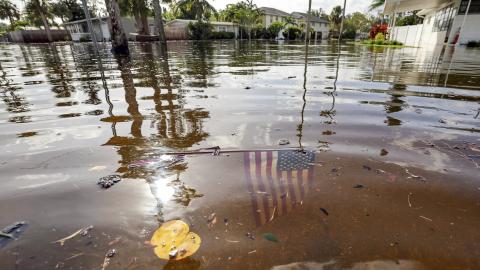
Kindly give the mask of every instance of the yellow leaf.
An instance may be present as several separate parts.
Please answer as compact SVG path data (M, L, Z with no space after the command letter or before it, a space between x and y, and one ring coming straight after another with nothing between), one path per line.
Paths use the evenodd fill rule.
M189 232L189 226L185 222L178 220L173 220L163 224L160 228L156 230L151 239L151 244L155 246L154 252L159 258L169 260L180 260L192 255L199 249L201 242L201 238L196 234L192 232Z

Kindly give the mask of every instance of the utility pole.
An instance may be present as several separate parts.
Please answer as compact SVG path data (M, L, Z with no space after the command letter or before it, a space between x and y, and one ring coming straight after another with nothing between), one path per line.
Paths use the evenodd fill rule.
M99 56L98 51L99 53L99 49L95 32L94 32L92 24L91 19L86 0L82 0L82 6L84 11L85 17L87 21L88 28L98 56ZM100 22L100 28L101 26L101 20Z
M344 2L342 12L342 18L340 28L339 36L338 41L340 42L343 30L344 23L345 17L346 1L347 0L344 0Z
M305 38L305 42L307 45L310 39L310 22L311 10L312 0L309 0L308 12L307 12L306 29Z

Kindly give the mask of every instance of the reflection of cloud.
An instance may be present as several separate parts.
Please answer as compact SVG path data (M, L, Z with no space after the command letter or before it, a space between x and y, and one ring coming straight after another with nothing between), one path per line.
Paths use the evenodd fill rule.
M151 185L151 187L155 198L160 201L164 204L170 201L173 197L175 193L175 188L170 185L171 181L171 180L166 177L160 176L156 177Z
M26 144L30 146L28 150L36 150L45 149L51 147L54 143L58 142L63 141L69 137L73 137L73 139L79 140L83 140L96 138L100 136L102 132L98 127L93 125L85 126L63 128L47 129L43 130L39 130L39 135L31 137L17 139L14 144Z
M15 179L17 180L16 183L19 187L17 188L22 189L32 189L58 183L67 181L70 177L69 175L61 173L55 173L53 174L30 174L17 176ZM26 185L22 185L22 182L26 182Z

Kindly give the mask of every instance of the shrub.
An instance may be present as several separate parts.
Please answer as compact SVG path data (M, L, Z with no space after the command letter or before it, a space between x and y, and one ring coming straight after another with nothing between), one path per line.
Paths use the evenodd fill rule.
M257 26L252 29L252 38L257 39L269 39L271 35L270 36L270 32L261 25Z
M209 39L232 39L236 36L235 35L233 32L219 31L213 31L215 32L211 32L209 36Z
M193 22L189 23L188 28L188 35L190 39L198 40L209 39L212 32L213 26L208 22L200 21L196 21L198 22Z
M467 41L469 42L465 45L468 47L480 47L480 41L475 41L471 40L473 41Z
M277 37L279 32L284 28L285 24L282 22L273 22L268 28L269 35L271 38L275 38Z
M302 29L296 26L291 26L289 27L283 31L283 35L286 39L293 40L300 38L302 35Z
M378 41L384 41L385 39L385 35L382 33L377 33L375 37L375 40Z
M375 38L378 33L382 33L385 37L387 35L388 25L386 24L375 24L374 26L373 24L370 30L369 35L371 39L375 39Z
M353 29L349 29L345 30L342 34L342 38L351 39L355 39L356 35L356 31Z

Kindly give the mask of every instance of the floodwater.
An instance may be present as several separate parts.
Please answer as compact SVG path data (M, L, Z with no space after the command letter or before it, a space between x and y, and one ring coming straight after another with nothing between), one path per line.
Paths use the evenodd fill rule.
M0 45L0 229L21 220L26 222L14 240L0 236L0 269L400 269L479 269L480 265L480 123L480 50L464 48L371 48L353 44L319 43L310 45L307 53L303 43L229 42L171 42L166 53L156 44L131 44L131 58L114 58L107 45L101 45L100 62L92 44L24 45ZM200 249L187 259L166 261L157 257L149 240L162 222L181 218L202 238ZM96 183L100 177L118 174L123 180L104 190ZM94 226L84 235L77 235L60 244L54 242L89 226ZM105 253L114 248L117 253L105 263ZM212 155L207 148L220 146L220 155ZM177 152L203 150L185 155Z

